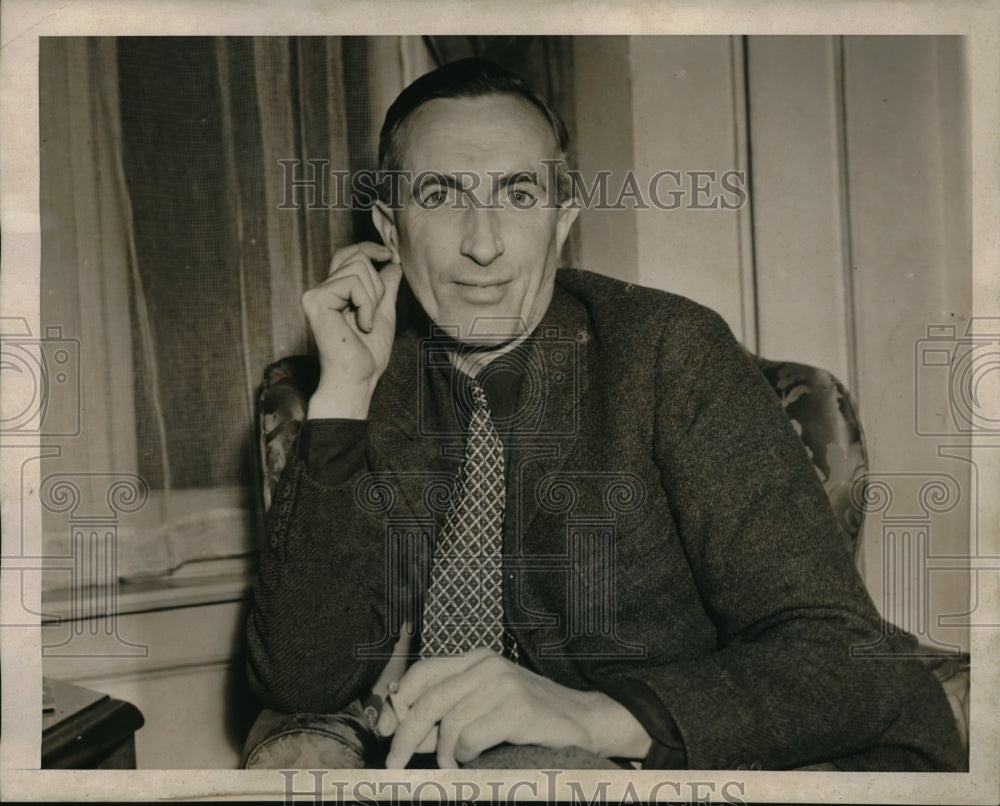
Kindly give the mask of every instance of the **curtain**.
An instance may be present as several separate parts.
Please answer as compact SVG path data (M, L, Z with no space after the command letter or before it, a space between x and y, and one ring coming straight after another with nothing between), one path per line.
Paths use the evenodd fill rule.
M124 171L132 206L138 272L133 288L133 342L136 346L139 472L155 488L202 488L230 485L255 486L257 464L252 430L255 390L265 366L278 355L306 350L306 333L298 302L303 291L324 277L331 251L353 239L350 210L328 209L304 187L288 195L286 172L295 180L350 167L340 39L130 38L118 42ZM147 317L149 342L139 324Z
M129 307L130 233L128 205L121 174L116 55L114 39L56 38L40 38L39 77L41 260L40 315L42 331L71 346L77 361L68 364L68 382L52 389L48 406L58 411L54 428L46 429L44 440L49 450L42 462L42 479L64 473L77 492L78 503L73 513L85 516L100 513L105 493L102 480L92 475L101 472L134 473L136 469L136 437L135 408L131 393L134 383ZM43 549L46 557L69 556L71 551L65 516L46 507L43 496ZM57 574L53 586L64 581Z
M340 205L309 205L309 188L289 186L289 180L309 177L311 159L321 172L350 170L372 150L371 115L364 102L367 61L345 63L364 50L362 41L337 38L154 37L110 39L56 38L43 40L40 54L43 212L42 322L80 340L82 421L79 435L60 439L61 456L46 460L45 474L137 473L148 486L150 504L122 524L118 566L124 575L163 572L191 560L251 552L259 535L258 464L254 429L256 388L269 361L308 350L307 331L299 300L303 291L324 277L334 249L355 239L355 222L364 215ZM59 553L65 538L65 518L47 513L48 550ZM101 489L83 492L91 508L101 505Z

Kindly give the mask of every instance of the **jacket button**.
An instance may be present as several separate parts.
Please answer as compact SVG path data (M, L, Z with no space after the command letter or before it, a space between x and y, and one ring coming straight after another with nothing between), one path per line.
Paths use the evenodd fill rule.
M278 540L276 536L272 536L270 539L270 546L273 548L277 548L278 542Z

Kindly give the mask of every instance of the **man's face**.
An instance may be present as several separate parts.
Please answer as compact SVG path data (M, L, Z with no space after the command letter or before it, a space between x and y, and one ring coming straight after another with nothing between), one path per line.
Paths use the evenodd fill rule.
M387 244L395 250L409 285L431 319L441 327L456 328L459 340L474 344L501 344L534 329L551 301L558 255L578 210L555 205L554 172L541 161L557 158L556 143L546 120L530 103L514 96L493 95L476 98L435 99L419 107L404 124L402 167L415 182L401 184L402 208L391 212L379 207L374 218Z

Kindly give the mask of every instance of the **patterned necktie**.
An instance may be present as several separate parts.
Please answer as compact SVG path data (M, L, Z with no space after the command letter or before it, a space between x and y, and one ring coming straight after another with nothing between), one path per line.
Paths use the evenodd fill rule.
M492 421L484 391L473 379L470 383L474 406L469 423L464 458L453 489L450 507L434 549L430 585L423 617L421 657L458 655L482 645L516 659L516 645L502 625L502 528L505 504L505 488L503 447Z

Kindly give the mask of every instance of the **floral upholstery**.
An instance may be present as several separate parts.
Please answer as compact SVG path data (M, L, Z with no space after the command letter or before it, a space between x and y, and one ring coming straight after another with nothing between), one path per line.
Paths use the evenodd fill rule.
M264 379L258 398L258 427L263 475L263 492L265 509L269 509L273 494L306 414L308 400L318 384L319 374L318 360L312 356L295 356L277 361L265 369Z
M846 388L830 373L820 368L789 362L777 362L757 357L756 362L777 395L799 436L826 491L837 520L853 554L857 555L863 514L857 504L864 497L851 491L856 483L862 483L867 470L867 458L856 408Z
M757 364L775 392L795 428L825 490L851 552L857 555L863 514L857 503L864 499L855 485L863 484L868 465L862 432L854 403L846 389L829 371L798 363L772 361L755 356ZM288 768L311 769L361 768L377 757L379 747L361 705L357 701L339 714L281 714L265 709L259 717L245 743L243 758L245 768ZM318 362L313 356L294 356L268 366L259 398L259 421L265 507L270 505L276 485L306 414L307 402L318 382ZM930 650L924 660L942 684L967 747L968 735L969 658L933 654ZM537 748L498 749L479 758L477 768L524 766L524 753ZM563 769L589 767L588 760L566 747Z

